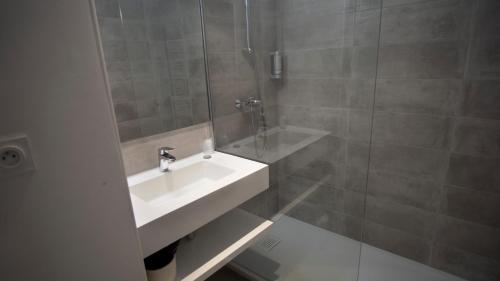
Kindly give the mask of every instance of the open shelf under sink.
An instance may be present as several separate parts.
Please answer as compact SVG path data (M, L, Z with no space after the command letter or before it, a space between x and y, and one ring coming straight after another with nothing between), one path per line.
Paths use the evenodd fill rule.
M177 253L177 281L193 281L204 280L250 246L257 238L271 227L273 222L259 217L240 209L234 209L196 231L194 239L190 240L182 240Z

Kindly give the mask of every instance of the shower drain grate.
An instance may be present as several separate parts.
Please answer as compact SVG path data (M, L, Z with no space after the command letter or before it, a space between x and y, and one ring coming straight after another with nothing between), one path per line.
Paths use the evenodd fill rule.
M282 241L278 238L273 236L266 236L258 242L256 246L261 249L266 251L270 251L277 245Z

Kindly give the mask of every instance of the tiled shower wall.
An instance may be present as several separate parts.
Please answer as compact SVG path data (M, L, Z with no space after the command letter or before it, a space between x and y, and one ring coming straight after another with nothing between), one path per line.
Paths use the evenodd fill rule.
M327 130L332 134L321 144L315 144L326 153L305 168L295 171L279 189L281 201L295 192L297 187L310 185L324 175L331 175L330 179L296 208L292 215L315 225L356 238L378 247L472 280L500 280L500 20L500 2L494 0L376 1L337 1L326 0L294 1L280 1L282 46L287 56L287 76L279 93L280 119L284 123ZM366 190L366 207L361 197ZM362 227L359 218L366 218Z
M320 227L358 240L362 239L363 216L369 149L373 97L375 82L380 13L380 8L367 2L355 5L354 1L328 1L281 1L279 7L281 22L281 45L286 57L286 76L278 95L280 123L290 125L328 131L329 135L281 161L279 165L280 176L287 176L279 182L279 198L280 208L289 203L302 193L311 190L315 190L291 211L291 216Z
M500 8L497 1L446 0L442 1L422 1L408 5L397 5L397 1L384 3L382 18L377 85L373 131L373 143L369 177L365 233L365 241L441 269L475 280L498 280L500 276L500 185L499 177L500 122L499 118L500 100L496 78L500 78L500 55L494 37L498 35Z
M213 109L213 118L214 126L218 132L215 136L218 147L254 134L256 130L251 127L252 114L247 111L242 111L235 108L234 103L236 99L244 100L249 97L259 97L259 91L265 107L267 125L271 126L276 123L277 112L276 108L276 89L280 82L270 80L269 53L276 50L276 24L275 9L277 1L271 0L256 0L250 1L250 23L251 45L254 53L250 56L245 49L247 45L244 0L204 0L205 13L204 17L207 35L206 37Z
M276 11L277 1L271 0L250 0L250 43L254 53L250 56L247 51L245 8L243 0L204 0L206 34L213 112L214 135L218 149L232 142L254 135L257 129L252 126L252 113L255 124L259 123L257 114L235 108L234 104L236 99L244 100L249 97L259 97L259 90L263 103L267 126L272 127L276 125L278 116L277 103L277 90L281 85L282 81L270 79L270 53L276 50L278 37L276 31L277 22ZM269 189L245 203L242 207L247 210L267 218L277 212L277 187L273 179ZM271 172L271 177L277 173Z
M106 64L121 141L148 136L208 121L208 106L206 89L200 18L198 0L95 0Z

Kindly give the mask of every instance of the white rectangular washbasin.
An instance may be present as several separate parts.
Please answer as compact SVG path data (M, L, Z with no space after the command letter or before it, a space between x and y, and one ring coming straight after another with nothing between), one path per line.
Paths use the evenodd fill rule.
M162 204L176 204L185 197L188 198L198 192L204 191L196 189L200 186L208 186L235 172L235 170L206 161L207 162L196 162L188 166L176 169L174 168L160 176L156 177L133 186L130 188L130 192L149 204L161 207Z
M128 181L134 215L145 257L179 239L241 204L269 187L269 177L268 166L264 164L219 152L215 152L210 159L204 159L202 153L171 163L169 172L161 172L157 168L128 177Z

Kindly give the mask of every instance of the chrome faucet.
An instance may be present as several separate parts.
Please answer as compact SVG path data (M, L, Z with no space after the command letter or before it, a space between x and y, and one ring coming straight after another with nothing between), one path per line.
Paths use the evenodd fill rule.
M254 97L249 97L244 100L236 99L234 105L237 109L245 110L248 106L249 107L251 108L260 106L262 103L263 102L259 99Z
M176 157L171 154L170 155L170 151L174 150L174 148L166 147L162 147L158 149L159 165L160 171L165 172L169 171L169 165L174 162L176 161Z

